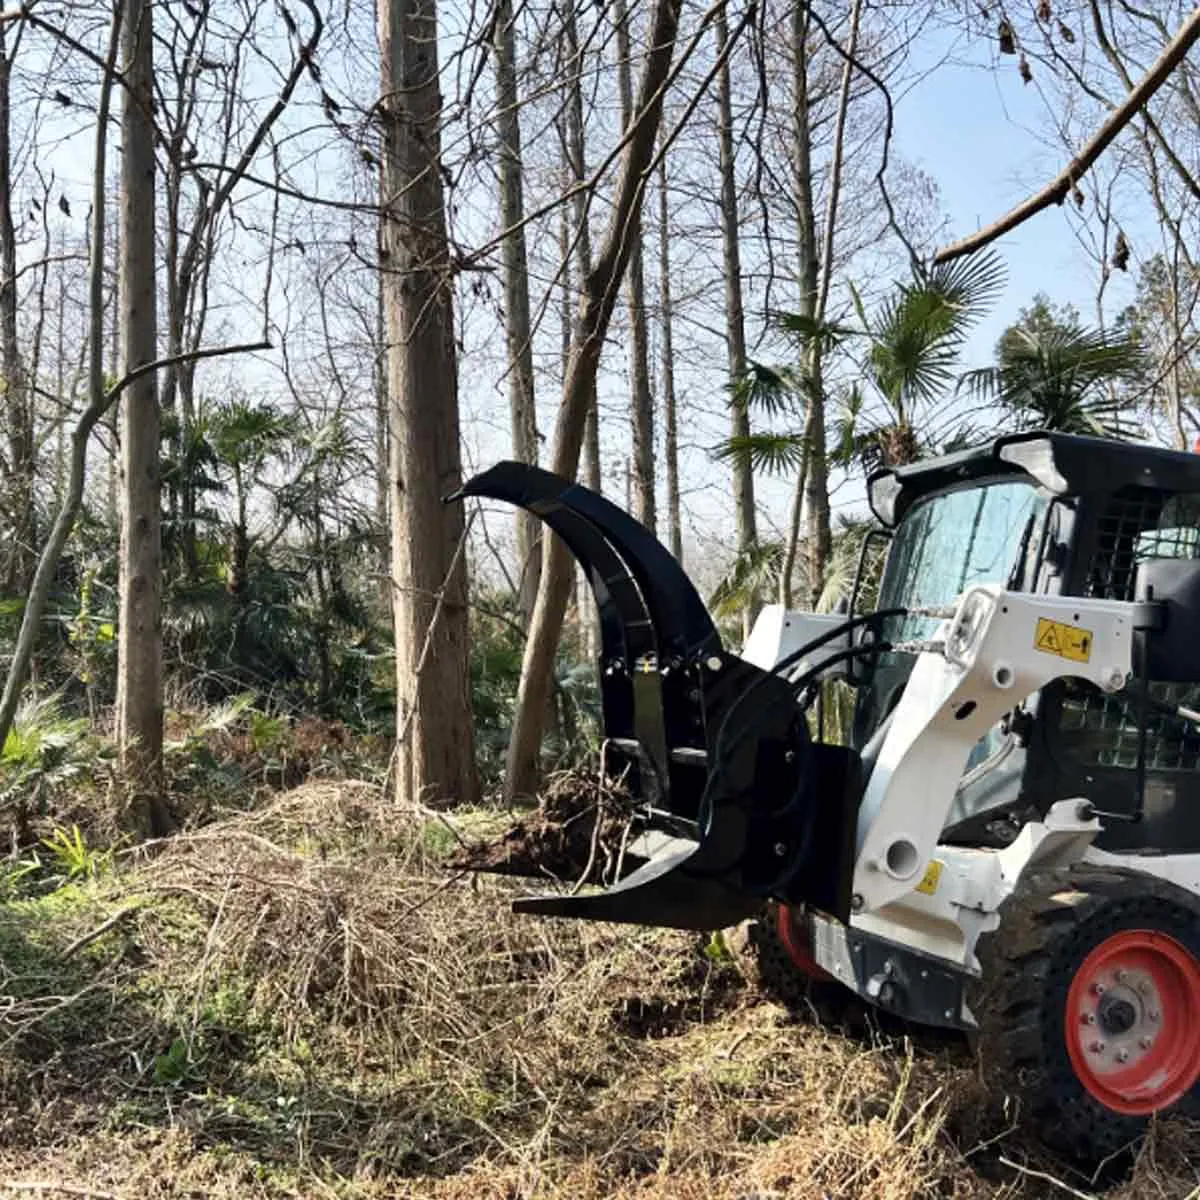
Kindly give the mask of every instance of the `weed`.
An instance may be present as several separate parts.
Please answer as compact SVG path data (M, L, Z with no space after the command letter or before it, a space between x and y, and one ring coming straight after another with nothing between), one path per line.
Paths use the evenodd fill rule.
M61 827L56 827L49 837L43 839L42 844L52 855L59 872L69 880L84 878L94 878L111 864L112 852L95 850L87 846L78 825L74 823L69 831Z
M197 1050L195 1043L181 1036L174 1039L165 1053L156 1056L153 1066L152 1078L155 1085L161 1087L177 1088L202 1082L205 1056Z

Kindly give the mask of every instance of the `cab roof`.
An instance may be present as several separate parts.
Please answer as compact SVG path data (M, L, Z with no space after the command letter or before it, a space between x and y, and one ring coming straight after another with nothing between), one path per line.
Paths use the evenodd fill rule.
M868 477L868 498L873 513L884 526L895 527L915 501L928 494L974 480L1025 476L1057 496L1112 492L1126 486L1141 486L1171 492L1200 491L1200 455L1138 443L1044 431L1007 434L984 445L932 458L907 466L881 468Z

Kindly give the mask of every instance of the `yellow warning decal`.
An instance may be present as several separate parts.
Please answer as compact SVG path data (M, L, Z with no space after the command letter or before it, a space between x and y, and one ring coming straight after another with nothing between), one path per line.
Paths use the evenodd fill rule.
M1035 638L1035 650L1056 655L1072 661L1081 662L1089 662L1093 641L1092 631L1083 628L1039 617Z
M921 880L916 886L915 891L930 895L936 893L940 880L943 864L937 860L931 860L928 864Z

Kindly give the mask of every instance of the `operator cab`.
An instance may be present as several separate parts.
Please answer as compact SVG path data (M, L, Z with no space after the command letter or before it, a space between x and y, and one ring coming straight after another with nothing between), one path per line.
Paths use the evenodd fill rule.
M974 583L993 582L1015 591L1133 601L1138 564L1152 558L1200 559L1200 455L1090 437L1040 432L1006 436L977 449L874 473L869 482L871 509L891 538L875 608L942 609ZM1200 683L1150 683L1144 814L1140 822L1119 819L1135 809L1139 705L1130 690L1110 695L1071 680L1061 680L1029 699L989 732L974 748L942 840L967 845L1006 846L1026 821L1042 816L1055 801L1084 796L1109 817L1097 845L1112 850L1200 852ZM916 659L911 653L881 653L859 687L853 735L855 748L866 747L900 697ZM933 636L939 619L911 614L883 622L883 640L908 643ZM851 605L865 608L865 597L854 596Z

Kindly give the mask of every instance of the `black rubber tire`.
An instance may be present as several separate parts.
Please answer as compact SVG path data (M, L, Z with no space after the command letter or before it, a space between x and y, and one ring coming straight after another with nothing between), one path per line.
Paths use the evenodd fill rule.
M977 949L982 969L981 979L969 989L968 1002L980 1026L975 1042L986 1086L1012 1102L1017 1119L1053 1150L1082 1163L1094 1164L1137 1147L1150 1118L1118 1114L1093 1098L1077 1077L1067 1054L1064 1026L1068 990L1075 974L1093 947L1121 930L1152 929L1171 936L1200 960L1200 899L1184 889L1141 872L1082 864L1069 868L1031 872L1001 907L999 928L980 937ZM1159 1115L1200 1116L1200 1086Z
M723 933L724 942L744 978L764 997L783 1005L792 1015L833 1027L857 1026L862 1023L867 1006L851 991L831 978L815 978L798 967L791 957L779 933L777 907L770 903L759 916Z

